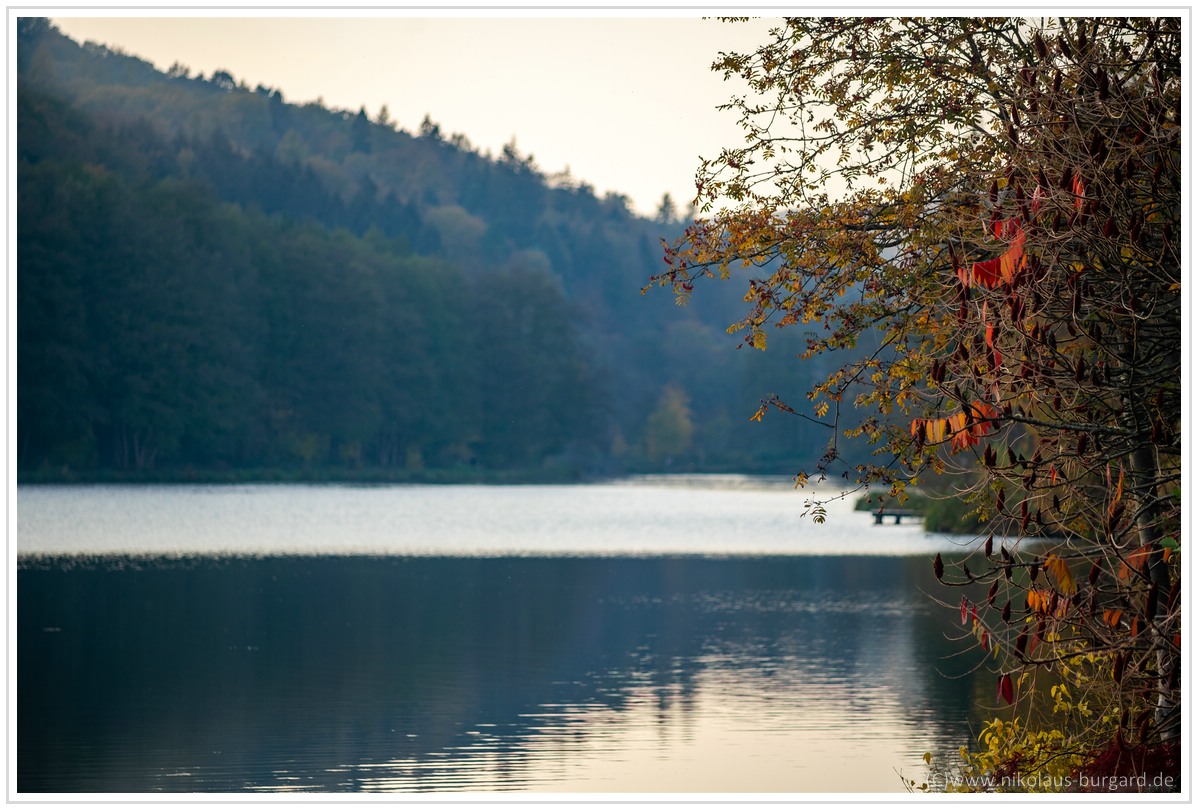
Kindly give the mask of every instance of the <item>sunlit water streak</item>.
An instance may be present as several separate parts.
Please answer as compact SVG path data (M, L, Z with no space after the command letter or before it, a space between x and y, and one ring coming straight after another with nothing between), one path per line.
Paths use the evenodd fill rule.
M868 513L852 512L853 498L829 502L827 521L819 526L803 514L808 493L797 493L787 480L738 476L641 477L592 485L520 486L449 485L345 486L306 485L32 486L18 489L18 551L23 554L171 554L175 555L366 554L441 556L582 555L587 556L801 554L921 555L958 550L967 538L928 535L917 522L879 527Z

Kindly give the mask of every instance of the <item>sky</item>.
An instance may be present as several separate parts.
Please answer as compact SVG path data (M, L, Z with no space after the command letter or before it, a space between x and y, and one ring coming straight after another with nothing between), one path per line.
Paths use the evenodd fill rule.
M168 10L105 12L85 8L86 17L45 12L64 33L78 41L96 41L145 59L164 71L176 62L207 76L222 68L251 87L261 84L281 90L287 102L323 101L326 106L356 111L363 106L373 119L384 105L399 128L414 132L427 114L446 136L460 132L479 150L497 155L514 138L520 154L531 155L546 175L568 169L575 180L592 185L598 194L625 194L636 212L650 216L668 192L682 210L694 195L694 175L700 156L711 157L743 140L733 113L715 109L742 88L709 69L721 51L751 50L764 40L771 21L758 19L736 24L701 18L698 12L656 12L657 16L640 16L636 11L524 11L478 11L457 16L418 16L414 11L369 11L360 16L321 16L313 12L254 10L254 16L144 16Z

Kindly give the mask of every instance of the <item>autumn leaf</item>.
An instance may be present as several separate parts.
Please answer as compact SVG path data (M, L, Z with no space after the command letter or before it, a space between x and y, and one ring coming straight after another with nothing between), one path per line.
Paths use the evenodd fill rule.
M1140 547L1127 556L1121 566L1119 576L1120 580L1128 580L1136 574L1144 572L1151 555L1153 548L1152 544L1147 544Z
M1004 673L998 681L997 696L1003 700L1009 705L1012 705L1014 701L1014 689L1012 679L1010 673Z
M1044 567L1057 583L1059 590L1065 594L1072 594L1076 589L1076 584L1073 578L1072 573L1067 562L1052 552L1045 556Z
M1168 536L1181 521L1181 371L1178 307L1182 281L1182 29L1174 17L1101 17L1033 23L995 18L797 18L783 20L759 52L721 55L720 69L749 82L751 91L728 104L746 125L744 142L700 173L709 217L670 253L674 282L689 281L700 264L720 273L746 262L750 310L736 330L752 337L767 323L808 328L806 360L878 338L885 350L839 364L817 388L825 397L833 391L863 416L844 434L869 437L881 462L858 466L861 480L886 482L953 470L955 484L1017 549L1024 538L1053 537L1055 545L1038 560L1012 557L1005 545L957 584L1007 580L1003 622L1026 598L1029 618L1010 646L1025 668L1044 666L1069 683L1061 647L1067 640L1094 639L1119 654L1142 642L1113 605L1147 607L1144 575L1158 548L1174 582L1182 576L1170 545L1141 547L1140 530L1150 524ZM1115 701L1178 699L1166 678L1145 678L1143 691L1116 690ZM1085 558L1091 565L1085 597L1069 563ZM993 587L979 606L962 600L962 624L998 597ZM1181 611L1169 608L1161 639L1178 632ZM965 122L1001 121L989 139ZM787 128L789 158L781 155L778 125ZM824 191L832 180L848 189L834 200ZM946 562L937 556L932 571L944 582ZM986 87L986 94L962 97L961 87ZM720 193L735 198L740 207L718 207ZM1040 662L1026 660L1029 641Z

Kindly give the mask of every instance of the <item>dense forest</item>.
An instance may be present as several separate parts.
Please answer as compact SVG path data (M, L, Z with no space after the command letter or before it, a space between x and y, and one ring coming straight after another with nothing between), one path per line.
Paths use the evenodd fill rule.
M478 152L463 135L447 135L428 117L411 132L382 115L287 103L280 89L248 87L223 70L206 77L177 64L165 73L132 56L63 36L47 19L21 18L18 28L17 159L17 340L18 470L22 480L263 476L428 479L505 474L559 478L651 470L725 470L792 473L824 453L830 432L795 416L749 421L763 396L797 399L824 370L797 363L802 337L781 334L767 354L743 348L726 331L742 302L729 286L681 308L663 291L640 293L682 224L667 198L657 219L637 218L620 195L603 195L562 173L549 175L511 144L498 157Z

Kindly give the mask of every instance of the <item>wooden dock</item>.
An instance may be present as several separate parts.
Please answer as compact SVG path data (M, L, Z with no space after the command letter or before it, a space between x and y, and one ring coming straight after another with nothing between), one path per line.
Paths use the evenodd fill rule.
M907 509L880 509L873 512L875 525L882 525L886 517L894 517L894 525L899 525L904 517L912 517L917 518L921 517L917 512Z

